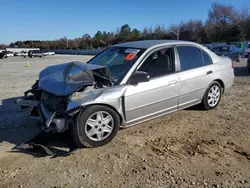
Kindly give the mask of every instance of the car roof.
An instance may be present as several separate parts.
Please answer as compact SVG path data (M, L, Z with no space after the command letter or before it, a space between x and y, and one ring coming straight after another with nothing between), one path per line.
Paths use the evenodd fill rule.
M139 41L127 42L114 45L114 46L119 47L123 47L140 48L145 48L143 49L149 48L155 46L167 44L191 44L192 42L177 40L141 40L143 41Z

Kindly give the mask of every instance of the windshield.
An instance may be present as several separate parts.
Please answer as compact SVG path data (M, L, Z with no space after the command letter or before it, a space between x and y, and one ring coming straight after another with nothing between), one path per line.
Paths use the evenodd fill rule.
M106 50L95 57L88 62L90 64L95 64L105 66L110 70L112 82L117 85L123 78L136 61L142 54L145 50L145 49L132 48L124 47L111 47Z

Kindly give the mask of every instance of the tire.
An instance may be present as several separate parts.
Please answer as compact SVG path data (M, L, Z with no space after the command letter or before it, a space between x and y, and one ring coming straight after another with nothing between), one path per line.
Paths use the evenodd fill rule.
M106 144L112 140L116 135L119 129L120 125L120 118L118 114L112 109L108 107L101 105L95 105L87 107L76 117L76 122L72 125L71 130L71 136L75 147L80 148L84 146L87 147L98 147ZM104 125L99 123L102 122L98 120L97 116L94 115L97 113L109 114L105 117L112 117L110 122L108 126L102 127ZM112 130L108 133L103 133L103 139L99 140L98 139L98 133L101 134L99 130L108 128L112 127ZM87 134L88 130L90 133L91 131L98 132L91 137ZM92 126L90 126L86 123L89 118L91 118L91 122ZM94 123L93 119L96 119ZM109 126L112 124L114 126ZM92 139L97 139L95 140Z
M216 108L220 102L222 94L222 88L219 82L215 81L211 83L207 89L204 95L201 105L202 105L203 109L208 110L210 110ZM213 93L212 89L214 89L217 88L216 91L218 88L219 94L218 92L216 96L215 94L216 92ZM211 99L211 96L215 98Z

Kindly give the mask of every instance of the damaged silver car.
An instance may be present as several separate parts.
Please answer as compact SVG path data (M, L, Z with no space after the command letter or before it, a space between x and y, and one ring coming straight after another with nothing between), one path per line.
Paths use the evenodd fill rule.
M222 94L234 83L234 74L232 61L226 57L220 57L206 48L196 43L180 41L154 40L123 43L115 45L102 52L86 63L76 62L71 62L47 67L39 73L39 78L29 91L25 92L25 96L17 101L21 108L30 110L30 115L40 118L43 130L47 132L62 132L70 129L72 139L77 147L85 146L88 147L94 147L103 145L111 141L115 136L120 127L128 127L153 118L195 105L200 104L207 110L215 108L219 104Z

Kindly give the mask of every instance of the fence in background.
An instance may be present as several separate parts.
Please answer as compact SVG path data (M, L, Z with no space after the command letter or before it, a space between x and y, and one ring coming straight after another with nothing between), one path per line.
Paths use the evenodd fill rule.
M63 54L78 55L96 55L105 49L83 49L81 50L51 50L49 51L54 51L56 55L57 54Z

